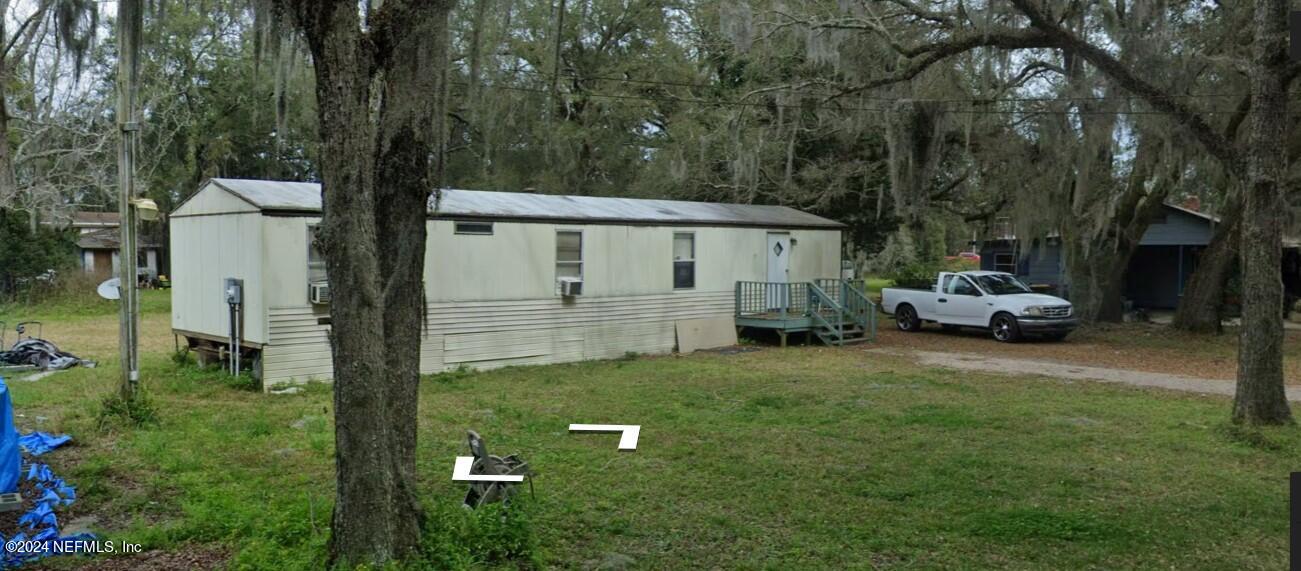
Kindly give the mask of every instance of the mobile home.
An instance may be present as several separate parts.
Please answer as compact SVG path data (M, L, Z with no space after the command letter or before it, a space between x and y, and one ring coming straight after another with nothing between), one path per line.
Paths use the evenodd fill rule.
M425 275L427 327L422 347L421 370L428 374L464 365L479 368L618 357L628 353L665 353L675 348L675 325L683 319L732 318L739 310L740 282L804 282L841 275L841 223L786 207L456 190L444 190L429 214ZM170 218L173 291L172 329L196 349L221 352L236 332L241 356L251 363L265 386L331 377L328 290L324 263L312 244L311 234L321 215L321 196L318 184L213 178L174 211ZM230 285L241 286L231 300Z

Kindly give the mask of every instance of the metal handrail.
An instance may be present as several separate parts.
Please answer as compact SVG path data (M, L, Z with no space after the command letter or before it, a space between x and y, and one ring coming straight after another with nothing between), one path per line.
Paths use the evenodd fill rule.
M866 284L860 280L852 280L844 279L841 284L842 292L845 299L844 305L851 319L869 333L869 340L876 340L877 318L877 304L870 299L863 290L855 287L855 282Z
M836 335L836 345L843 345L844 335L844 321L842 317L844 313L844 308L833 300L825 291L816 284L810 283L809 287L810 305L811 309L810 314L815 321ZM837 318L834 325L823 316L821 310L824 305L828 306L836 312Z

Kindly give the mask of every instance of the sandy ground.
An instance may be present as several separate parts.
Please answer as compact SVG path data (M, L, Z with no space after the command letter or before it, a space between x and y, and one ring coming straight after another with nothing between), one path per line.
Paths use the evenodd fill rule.
M1037 360L984 356L967 353L949 353L945 352L875 348L868 351L910 357L921 365L1013 375L1041 376L1065 379L1087 380L1180 391L1231 396L1235 393L1232 379L1207 379L1169 374L1056 363ZM1291 386L1286 389L1288 401L1301 401L1301 386Z
M1155 324L1129 324L1080 330L1061 342L1029 341L1012 344L994 342L988 333L972 329L954 332L944 331L934 324L927 324L919 333L903 333L896 330L893 321L887 316L882 316L878 329L878 342L861 345L866 350L877 347L1031 360L1048 363L1086 366L1163 374L1202 379L1235 379L1237 370L1236 334L1230 332L1220 336L1186 335ZM1301 331L1288 330L1285 345L1285 374L1288 385L1301 386Z

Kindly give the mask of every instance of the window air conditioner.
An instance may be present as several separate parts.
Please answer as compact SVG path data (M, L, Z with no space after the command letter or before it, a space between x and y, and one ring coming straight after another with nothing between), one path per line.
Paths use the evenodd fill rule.
M583 283L582 278L563 277L565 278L559 278L559 288L561 296L569 297L582 295Z
M329 304L331 300L330 290L328 282L314 282L309 285L309 297L312 304L322 305Z

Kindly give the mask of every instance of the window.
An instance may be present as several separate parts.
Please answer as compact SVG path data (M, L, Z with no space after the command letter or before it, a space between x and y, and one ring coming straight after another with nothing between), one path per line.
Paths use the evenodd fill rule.
M582 249L582 231L563 231L557 231L556 238L556 279L568 277L581 279L583 274Z
M953 279L947 284L946 293L954 295L962 295L971 296L978 295L978 291L970 281L964 277L958 276Z
M1015 255L1012 253L1003 252L1005 253L995 253L994 258L994 271L1016 274L1016 264Z
M695 262L694 233L674 233L673 238L673 288L678 289L695 288Z
M986 274L978 277L977 280L983 290L993 295L1005 295L1027 293L1032 293L1031 289L1016 278L1008 275Z
M149 264L148 263L148 258L147 251L143 250L139 250L137 254L137 268L147 268Z
M493 235L493 224L490 222L458 222L454 223L454 234L477 235Z
M316 239L316 225L309 225L307 228L307 272L309 284L326 281L326 265L323 257L317 246Z

